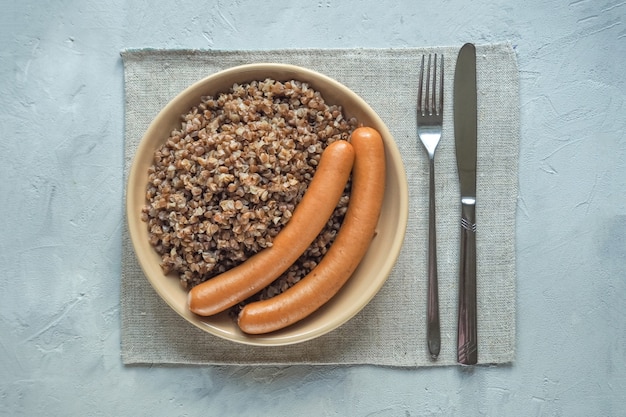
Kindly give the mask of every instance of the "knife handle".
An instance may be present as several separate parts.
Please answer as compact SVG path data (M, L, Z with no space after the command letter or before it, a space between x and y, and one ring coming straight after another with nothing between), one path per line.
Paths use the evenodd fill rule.
M476 231L475 208L475 199L462 199L461 234L460 261L459 303L458 310L458 332L457 359L460 364L472 365L477 363L478 350L477 335L477 308L476 285Z

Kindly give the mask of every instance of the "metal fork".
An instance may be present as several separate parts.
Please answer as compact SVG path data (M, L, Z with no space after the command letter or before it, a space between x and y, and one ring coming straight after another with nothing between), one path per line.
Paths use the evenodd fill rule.
M425 56L422 56L418 90L417 111L417 133L428 154L429 160L429 226L428 281L427 328L427 338L429 351L432 358L436 359L439 355L441 342L440 330L437 266L435 214L435 174L434 165L435 151L442 136L443 110L443 83L444 79L443 62L443 55L440 56L440 66L438 74L438 55L434 53L434 59L431 66L431 54L429 54L426 69L425 65Z

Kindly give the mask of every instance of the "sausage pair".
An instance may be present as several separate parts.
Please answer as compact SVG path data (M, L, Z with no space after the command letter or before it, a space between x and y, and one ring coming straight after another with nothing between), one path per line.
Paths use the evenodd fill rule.
M248 304L240 312L238 323L242 331L251 334L268 333L288 326L306 317L318 309L334 296L350 277L365 254L373 237L382 206L385 186L385 160L384 145L380 134L372 128L360 127L353 132L349 142L337 141L327 147L322 154L319 166L303 198L287 224L275 238L272 246L256 254L240 265L193 288L189 294L189 307L192 312L206 316L216 314L244 300L270 284L294 263L319 234L338 203L349 177L352 171L352 187L350 200L344 221L334 242L322 260L309 274L283 293L269 299Z

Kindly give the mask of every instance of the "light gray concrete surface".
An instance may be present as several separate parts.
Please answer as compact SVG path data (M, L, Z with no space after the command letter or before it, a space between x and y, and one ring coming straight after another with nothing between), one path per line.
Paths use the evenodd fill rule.
M188 2L117 0L107 2L62 0L3 2L0 17L0 248L0 416L59 416L136 415L164 416L227 415L308 416L626 416L626 107L626 3L620 0L514 0L372 1L200 1ZM522 133L517 234L518 276L518 354L512 366L461 369L456 367L408 370L370 367L125 367L121 364L119 302L122 217L123 75L119 51L130 47L244 49L296 47L387 47L459 45L467 41L478 43L510 41L517 51L521 80Z

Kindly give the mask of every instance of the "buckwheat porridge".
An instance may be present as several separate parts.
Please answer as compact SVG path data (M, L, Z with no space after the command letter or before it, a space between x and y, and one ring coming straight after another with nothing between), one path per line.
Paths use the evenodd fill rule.
M268 79L234 86L229 92L205 98L182 117L181 129L173 131L165 143L155 152L146 193L147 202L142 211L142 220L147 223L151 244L161 256L161 267L165 273L176 273L184 287L188 289L241 263L257 252L272 245L273 239L290 218L314 174L323 149L336 140L347 140L356 127L356 120L345 120L341 107L326 104L320 93L299 81L282 82ZM350 182L329 222L314 242L293 266L270 286L253 298L260 299L271 297L291 286L309 272L321 259L333 241L348 206Z

